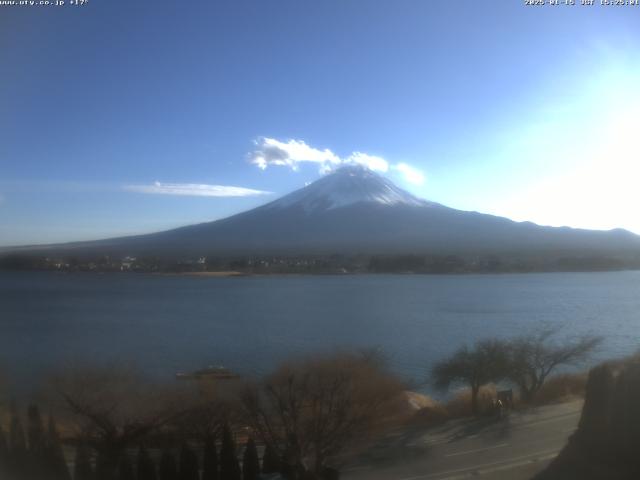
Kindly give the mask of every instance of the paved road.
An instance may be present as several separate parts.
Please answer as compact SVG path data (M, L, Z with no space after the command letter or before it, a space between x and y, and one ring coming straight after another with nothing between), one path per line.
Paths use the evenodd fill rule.
M542 407L525 412L512 413L507 419L499 420L485 419L452 421L436 429L399 432L384 439L344 469L342 477L346 480L449 480L470 478L516 480L529 479L544 467L561 450L570 435L576 428L582 406L582 401Z

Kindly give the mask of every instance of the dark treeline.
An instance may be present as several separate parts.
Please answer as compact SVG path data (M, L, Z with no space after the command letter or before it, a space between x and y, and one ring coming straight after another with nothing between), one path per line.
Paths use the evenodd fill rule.
M46 423L35 404L23 409L12 406L5 416L0 409L0 480L256 480L260 478L295 480L333 480L338 478L338 467L343 456L401 417L404 407L404 385L389 373L378 355L368 351L306 358L284 364L262 379L196 380L174 384L154 383L129 367L107 366L68 369L49 379L40 399L56 417L49 415Z
M7 434L0 424L0 478L12 480L67 480L71 479L59 437L55 419L50 415L46 425L37 406L31 405L27 408L26 426L16 406L12 406L10 416L9 428Z
M50 416L46 426L37 406L31 405L27 408L26 425L17 408L11 408L9 428L7 432L0 426L0 478L4 480L256 480L263 474L280 473L282 463L272 449L268 447L261 463L255 441L249 436L246 440L241 461L233 433L228 425L223 425L220 442L212 435L201 441L183 441L179 447L148 448L142 443L136 447L123 443L117 455L110 458L107 445L97 445L79 435L65 450L74 453L66 458L54 418ZM146 440L154 441L152 436Z
M515 273L561 271L598 271L640 269L640 255L629 255L611 256L594 254L584 255L557 253L555 254L520 256L516 255L449 255L427 254L353 255L307 255L232 257L209 256L196 258L130 257L117 258L108 256L82 257L46 257L16 254L11 254L0 257L0 270L39 270L116 272L127 271L147 273L179 273L232 271L244 274L288 274L387 273L457 274L464 273Z

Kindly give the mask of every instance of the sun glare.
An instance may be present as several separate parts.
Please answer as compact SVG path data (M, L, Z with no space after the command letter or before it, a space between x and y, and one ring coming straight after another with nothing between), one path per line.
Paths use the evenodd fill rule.
M640 201L640 191L637 187L640 176L640 95L634 85L640 84L640 75L629 72L625 75L616 70L602 75L588 87L576 101L564 106L562 114L545 122L542 127L544 138L528 139L533 151L527 152L529 158L538 158L538 163L550 173L541 173L539 179L515 193L498 213L520 221L529 220L544 225L599 229L610 229L622 226L640 234L640 220L635 212Z

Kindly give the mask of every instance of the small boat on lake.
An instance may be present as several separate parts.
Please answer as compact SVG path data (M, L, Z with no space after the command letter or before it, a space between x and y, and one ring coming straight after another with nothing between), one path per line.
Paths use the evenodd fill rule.
M182 380L227 380L236 379L241 376L222 366L211 366L189 373L177 373L175 378Z

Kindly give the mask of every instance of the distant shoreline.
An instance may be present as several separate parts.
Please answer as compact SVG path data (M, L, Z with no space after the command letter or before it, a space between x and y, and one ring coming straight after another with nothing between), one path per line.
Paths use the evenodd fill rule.
M639 268L631 268L627 269L595 270L546 270L522 272L512 271L482 272L445 272L441 273L423 272L351 272L250 272L228 271L184 272L156 272L151 275L167 276L216 278L239 277L286 277L339 276L386 275L411 276L454 276L483 275L511 275L550 274L555 273L559 274L566 273L602 273L625 272L640 272ZM137 273L135 272L115 272L118 273Z
M6 269L0 268L0 273L29 272L48 272L62 274L92 274L96 275L115 274L142 275L178 277L222 278L245 277L291 277L364 276L390 275L397 276L434 276L453 277L496 275L526 275L549 274L592 273L640 272L640 268L597 269L589 270L544 270L522 271L478 271L444 272L382 271L373 272L369 271L325 272L257 272L225 271L165 272L138 271L64 270L42 269Z
M69 257L46 257L14 254L0 257L0 270L40 271L45 270L59 271L116 272L128 272L209 277L225 277L271 275L330 275L361 274L422 274L443 275L573 272L590 272L640 270L640 252L634 255L624 252L617 255L562 254L529 256L501 255L387 254L308 255L233 257L198 257L186 258L126 257L120 258L101 256L81 258Z
M253 274L236 271L201 271L199 272L166 272L156 273L157 275L178 276L187 276L210 277L240 277L253 276Z

